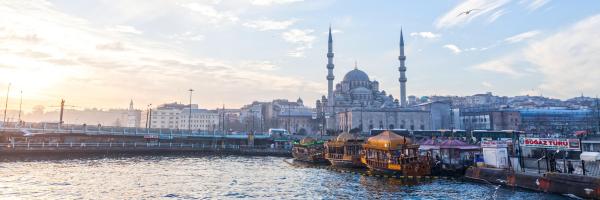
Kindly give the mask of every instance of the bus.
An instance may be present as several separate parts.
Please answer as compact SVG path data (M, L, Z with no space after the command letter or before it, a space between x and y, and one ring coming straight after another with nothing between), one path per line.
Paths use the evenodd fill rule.
M290 135L288 131L285 129L270 128L268 131L269 136L286 136Z

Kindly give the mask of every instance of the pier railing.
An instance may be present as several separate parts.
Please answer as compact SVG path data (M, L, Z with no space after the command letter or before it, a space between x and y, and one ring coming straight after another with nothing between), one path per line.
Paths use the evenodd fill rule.
M513 160L512 165L515 169L515 170L528 172L533 173L544 173L549 172L553 168L555 173L569 173L590 176L600 176L600 162L596 161L587 161L568 159L555 159L554 167L550 166L553 165L545 158L538 159L534 158L523 158L524 169L521 169L520 165L518 162L517 158L510 159ZM570 162L573 168L570 173L568 163Z

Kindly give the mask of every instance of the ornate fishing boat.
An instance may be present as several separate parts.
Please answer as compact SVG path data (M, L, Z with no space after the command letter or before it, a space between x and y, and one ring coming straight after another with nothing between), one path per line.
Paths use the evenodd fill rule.
M360 152L362 149L362 144L364 143L364 139L358 137L357 135L346 132L344 132L334 139L329 141L325 143L325 158L330 161L333 166L346 167L364 167L360 160Z
M429 175L431 173L430 160L430 156L419 156L419 145L415 143L409 138L395 134L391 131L385 131L375 136L370 137L364 145L361 155L361 162L371 169L374 170L389 173L413 176Z
M323 163L327 161L324 156L324 146L322 141L318 141L311 137L306 137L299 141L300 142L295 142L292 149L292 153L294 160L299 161L314 163Z
M424 154L431 155L432 161L432 174L439 175L449 175L462 176L467 168L474 164L474 158L481 153L481 147L477 145L472 145L462 141L451 138L436 138L434 139L427 139L421 142L419 149L423 155Z

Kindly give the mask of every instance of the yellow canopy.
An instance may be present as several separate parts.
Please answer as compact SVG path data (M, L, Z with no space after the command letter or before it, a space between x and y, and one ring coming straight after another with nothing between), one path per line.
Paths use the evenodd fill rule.
M388 130L381 133L375 136L369 138L365 144L364 143L363 147L367 148L383 150L393 150L400 149L404 146L413 146L412 144L412 140L409 138L402 136L396 134L391 131ZM418 149L418 144L417 147Z

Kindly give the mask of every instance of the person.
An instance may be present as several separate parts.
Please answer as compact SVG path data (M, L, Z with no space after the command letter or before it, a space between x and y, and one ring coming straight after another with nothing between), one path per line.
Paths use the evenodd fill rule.
M555 172L556 170L556 162L554 154L549 154L548 157L550 167L549 171L550 169L550 172Z
M574 168L572 163L569 159L569 161L567 161L567 169L569 174L572 174L574 172Z

